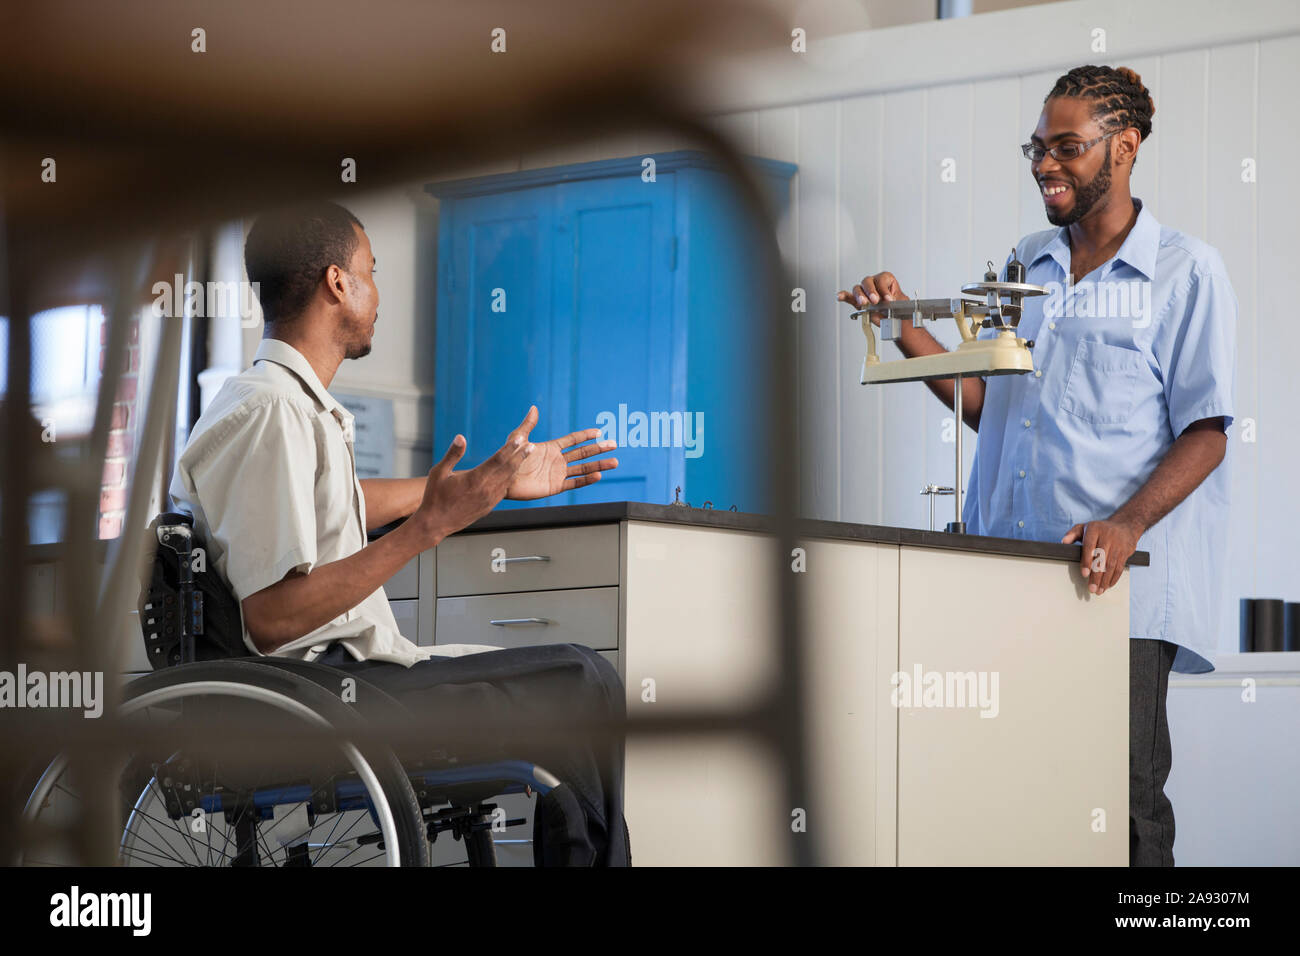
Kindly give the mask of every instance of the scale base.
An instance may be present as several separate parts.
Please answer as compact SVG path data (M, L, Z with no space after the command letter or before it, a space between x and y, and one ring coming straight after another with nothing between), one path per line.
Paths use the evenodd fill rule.
M1032 355L1026 345L1026 340L1018 337L1012 331L1007 331L992 339L964 341L953 350L933 355L870 364L864 363L861 378L861 384L889 382L923 381L953 377L957 375L982 375L1022 374L1033 371Z

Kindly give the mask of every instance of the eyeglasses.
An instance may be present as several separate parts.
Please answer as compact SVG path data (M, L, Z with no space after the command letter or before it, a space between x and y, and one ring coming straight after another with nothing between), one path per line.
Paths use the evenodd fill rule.
M1031 143L1022 144L1021 149L1026 158L1036 163L1041 161L1049 152L1056 161L1068 161L1076 159L1093 146L1114 135L1121 130L1114 130L1096 139L1081 143L1066 143L1048 149Z

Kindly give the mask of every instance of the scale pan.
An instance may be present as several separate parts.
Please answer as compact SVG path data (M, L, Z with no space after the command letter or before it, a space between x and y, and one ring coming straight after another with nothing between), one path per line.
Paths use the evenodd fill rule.
M1005 282L978 282L963 285L961 290L963 294L983 297L989 293L997 293L1005 295L1036 296L1046 294L1047 290L1041 286L1021 283Z

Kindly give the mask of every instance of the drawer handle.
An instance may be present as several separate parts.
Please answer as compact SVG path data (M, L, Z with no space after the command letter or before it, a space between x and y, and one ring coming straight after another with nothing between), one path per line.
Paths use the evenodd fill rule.
M528 618L504 619L489 620L489 623L494 626L523 625L538 626L547 626L552 622L546 619L532 617Z
M533 555L529 556L509 557L502 559L502 563L506 564L524 562L550 562L550 556Z

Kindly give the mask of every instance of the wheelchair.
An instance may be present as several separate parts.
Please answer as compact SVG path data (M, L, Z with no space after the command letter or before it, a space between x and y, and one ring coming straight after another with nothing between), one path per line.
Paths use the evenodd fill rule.
M153 671L126 686L119 715L127 725L130 751L108 771L117 781L121 812L118 863L130 866L358 866L497 865L496 835L527 820L508 819L494 798L531 791L542 797L560 782L543 768L516 758L464 764L440 750L406 761L362 732L368 724L411 721L416 718L397 700L359 675L303 660L245 656L238 602L216 572L194 572L200 542L189 515L165 512L149 526L158 546L141 573L140 624ZM63 832L73 815L89 809L66 754L46 764L26 802L23 819L47 834ZM211 739L213 727L233 727L291 743L265 752ZM54 842L16 862L26 865L55 865L75 859L72 848ZM324 726L337 731L337 742L324 744L318 731ZM347 703L339 692L345 678L357 682Z

